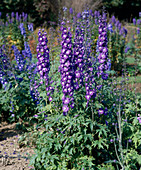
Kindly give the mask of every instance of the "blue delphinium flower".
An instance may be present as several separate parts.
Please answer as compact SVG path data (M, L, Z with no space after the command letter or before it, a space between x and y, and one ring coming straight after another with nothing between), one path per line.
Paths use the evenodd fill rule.
M133 18L133 24L136 25L136 20L137 19Z
M22 24L21 22L19 27L21 31L21 33L24 37L25 39L26 37L26 32L24 26L23 22Z
M13 11L11 14L11 18L14 18L15 15Z
M25 66L26 61L20 52L14 44L12 47L12 48L14 51L15 58L17 65L16 67L21 71L23 71Z
M138 19L137 21L137 25L140 25L141 23L141 19Z
M113 17L111 19L113 24L117 23L116 22L116 20L115 16L111 16Z
M29 44L27 44L29 43L25 41L24 44L25 50L22 51L22 54L26 57L24 58L28 58L31 62L32 58L32 55Z
M64 12L67 11L67 7L64 6L63 9Z
M6 53L5 55L4 52L2 48L0 48L0 82L5 90L7 86L9 81L9 76L8 71L10 67L10 63L7 56L6 57Z
M71 7L69 11L71 15L72 13L73 15L73 9Z
M130 47L128 46L126 46L125 51L126 54L130 49Z
M16 21L18 21L19 15L17 11L16 14Z
M77 18L81 18L81 13L78 13L77 16Z
M28 14L26 13L24 16L23 20L24 22L27 21Z
M112 33L113 32L113 28L112 24L109 24L107 28L108 28L108 30Z
M28 26L28 30L32 32L33 32L33 23L29 23Z

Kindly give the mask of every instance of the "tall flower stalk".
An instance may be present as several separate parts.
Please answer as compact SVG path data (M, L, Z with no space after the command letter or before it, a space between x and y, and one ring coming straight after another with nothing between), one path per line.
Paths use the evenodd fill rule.
M37 57L38 61L37 64L37 68L40 76L41 82L40 80L40 84L43 84L43 81L45 81L46 88L47 94L48 98L49 96L49 101L52 101L52 99L51 95L54 90L54 88L50 86L49 85L50 81L49 74L50 68L49 51L47 44L48 41L46 36L47 34L48 33L44 32L44 29L39 29L38 36L38 40L39 42L36 49L37 51Z
M70 31L70 27L68 30L65 28L65 23L63 20L61 28L62 34L62 41L61 43L62 47L60 57L60 63L59 70L61 74L61 80L63 96L62 98L63 104L63 115L66 116L69 110L69 106L68 108L69 104L72 109L74 106L74 100L73 96L74 86L73 81L74 77L73 68L73 64L74 62L72 56L72 39L71 41L72 36Z
M101 76L103 80L106 80L108 78L108 74L104 72L108 70L108 63L107 65L108 57L108 53L107 42L108 44L107 35L107 26L106 19L106 15L103 11L103 15L101 17L100 15L99 26L99 31L98 46L98 56L97 58L99 63L98 70L98 76Z

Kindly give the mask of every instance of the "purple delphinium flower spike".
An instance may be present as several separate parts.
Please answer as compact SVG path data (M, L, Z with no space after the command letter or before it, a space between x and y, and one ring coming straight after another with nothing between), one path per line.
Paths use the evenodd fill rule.
M62 98L63 104L63 115L67 115L67 114L69 110L68 104L69 105L70 103L70 107L74 108L74 101L73 94L74 88L73 81L74 77L73 68L73 64L74 62L72 56L72 44L71 40L72 36L70 31L65 28L65 24L63 21L62 24L61 28L62 34L62 41L61 43L62 47L60 57L60 62L59 71L61 74L61 80L63 96Z
M75 88L77 91L82 84L83 86L83 68L84 62L83 64L84 48L84 44L83 46L84 39L84 35L80 26L80 22L78 20L77 22L77 26L75 32L75 38L73 48L73 57L75 64L74 62L73 70L75 74L74 76L76 77L74 77L75 81Z
M8 79L9 75L8 77L8 71L10 66L9 61L7 57L4 53L1 47L0 50L0 67L1 65L0 70L0 82L5 90L8 84Z
M47 44L48 41L46 35L47 35L46 31L45 33L43 28L42 31L39 29L38 36L38 42L39 42L36 49L37 53L37 57L38 61L37 64L37 68L40 75L40 79L41 78L40 84L43 84L43 80L45 80L46 89L47 93L48 98L49 96L49 101L52 101L50 100L51 98L51 93L53 93L54 89L53 87L49 86L49 83L50 79L48 73L49 75L50 68L49 51Z
M38 58L37 67L42 81L44 78L47 84L49 80L48 74L50 70L49 55L49 50L47 46L47 42L48 42L46 35L46 32L43 32L43 34L39 28L38 37L38 42L39 42L36 49L37 51L37 60Z
M99 64L98 71L98 75L101 75L103 80L107 79L108 77L108 75L103 72L108 70L107 59L108 61L108 54L107 41L108 43L107 38L107 26L106 19L101 16L100 15L99 26L99 31L98 46L98 57L97 57Z
M29 44L27 44L29 43L25 41L24 44L25 50L22 51L22 54L31 61L32 59L32 55Z
M111 19L113 24L117 23L116 22L116 20L115 16L111 16L113 17Z
M136 25L136 20L137 19L133 18L133 24Z
M16 14L16 19L18 22L19 15L17 11Z
M26 32L24 26L23 22L22 24L21 22L19 27L21 31L21 33L24 37L25 39L26 37Z
M24 69L25 64L26 62L23 56L22 57L22 53L21 55L20 52L14 44L12 47L12 48L14 51L15 59L17 64L17 68L21 71L25 70Z
M33 23L29 23L28 26L28 30L32 32L33 32Z
M82 69L83 75L81 72L84 81L85 83L86 94L85 97L87 101L87 103L86 107L87 107L91 98L95 98L96 96L96 89L94 88L93 87L95 83L94 80L94 70L93 63L94 65L93 61L94 59L91 55L91 40L90 36L91 38L90 25L90 18L89 11L87 11L85 10L82 14L82 18L83 18L81 27L82 31L81 35L83 35L84 43L81 45L83 45L82 48L84 52L83 53L83 58L81 66L82 65L83 65ZM84 39L84 34L86 35ZM86 32L84 31L87 30Z
M73 15L73 9L71 7L69 11L71 15L72 13Z
M11 18L13 18L15 14L14 13L13 11L11 14Z

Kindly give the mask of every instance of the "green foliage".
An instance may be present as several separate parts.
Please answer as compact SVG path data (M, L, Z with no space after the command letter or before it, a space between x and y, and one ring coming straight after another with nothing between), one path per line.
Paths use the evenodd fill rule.
M21 74L19 77L24 79L24 81L15 83L15 80L12 79L10 82L12 86L13 87L9 87L9 89L5 90L4 89L0 89L1 93L0 98L0 105L2 106L1 109L1 114L3 111L7 112L7 120L10 122L17 122L19 119L20 118L24 120L25 121L29 121L29 117L34 115L36 106L32 98L31 97L29 89L29 80L25 77L26 76ZM13 118L12 114L13 112L14 116ZM9 112L11 111L12 113Z
M140 96L137 97L137 109L135 102L134 104L135 99L131 92L126 91L124 95L126 99L122 102L128 102L121 109L122 117L121 127L123 136L122 142L123 146L123 151L119 151L119 140L116 140L118 135L116 129L119 125L117 127L116 123L118 123L116 114L119 110L119 103L116 99L120 98L120 91L117 90L116 95L114 93L110 93L110 91L114 90L112 86L109 86L110 82L110 78L104 85L102 89L98 93L95 101L90 103L87 109L86 106L86 102L84 96L83 89L75 94L76 104L75 108L71 110L67 116L63 116L60 107L61 103L60 102L62 94L56 92L52 102L42 107L42 111L46 112L39 114L37 119L40 121L40 128L44 129L42 132L38 131L38 137L36 139L36 145L35 152L36 154L32 156L30 161L30 165L34 165L35 169L76 169L115 169L119 168L119 161L123 159L119 156L120 160L116 160L116 155L114 147L116 146L118 154L120 155L120 152L123 152L124 158L125 169L137 169L140 165L139 153L141 145L140 140L140 129L141 127L138 121L136 115L136 111L140 114ZM97 110L102 107L108 108L109 112L107 115L98 115ZM46 122L44 119L44 115L48 115ZM116 107L113 107L113 103L116 103ZM101 101L100 93L103 97ZM114 138L114 142L109 141ZM127 142L130 138L132 142ZM50 108L47 112L46 107ZM127 118L127 122L123 121ZM108 125L104 123L107 121ZM129 99L132 100L128 103ZM32 134L37 133L36 131Z

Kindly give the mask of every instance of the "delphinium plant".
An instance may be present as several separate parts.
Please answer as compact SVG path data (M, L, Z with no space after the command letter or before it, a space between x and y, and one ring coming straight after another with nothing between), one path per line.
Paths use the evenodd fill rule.
M108 43L109 55L112 65L111 66L113 70L118 71L118 75L121 75L122 69L122 67L121 67L123 63L124 53L125 48L126 44L127 30L124 26L123 28L122 25L119 20L114 17L116 16L111 16L113 17L109 19L109 23L108 24L109 28L108 41L109 39Z
M8 106L4 109L6 109L7 120L11 122L20 120L19 119L19 118L27 120L29 120L29 118L33 113L34 110L35 112L36 101L32 101L33 93L31 97L30 92L30 82L32 77L33 79L33 72L36 77L37 73L36 69L36 64L33 63L31 50L28 44L28 38L26 38L27 34L25 30L23 25L21 24L19 28L17 27L18 31L22 38L23 46L21 52L18 45L12 42L12 46L8 44L8 42L6 38L8 32L6 32L0 36L4 36L4 41L1 41L1 64L0 62L1 70L1 77L0 81L4 86L4 81L8 80L7 81L6 87L2 86L4 87L1 90L1 97L2 113L6 102ZM8 23L10 24L15 21L15 20ZM18 23L17 19L16 17L16 20ZM8 97L8 93L10 94ZM10 28L12 27L11 25Z
M86 70L81 69L77 70L78 63L83 66L81 59L83 60L83 55L88 53L86 53L88 49L84 47L84 54L80 52L78 47L84 46L82 44L78 44L78 31L76 28L76 34L74 42L74 46L71 46L71 37L70 28L64 28L64 21L61 28L62 32L62 42L61 44L62 48L60 56L60 70L61 76L58 77L59 82L57 82L58 93L54 93L54 98L51 102L55 101L56 107L53 107L50 109L51 113L47 111L47 120L43 115L42 119L46 119L42 124L45 129L38 137L35 150L36 154L31 158L31 164L34 164L35 169L59 169L63 168L65 169L88 168L92 169L96 168L97 164L101 162L106 157L98 159L98 154L93 154L97 152L107 153L105 152L108 147L107 143L105 139L108 133L108 129L105 122L105 118L103 116L107 114L107 110L105 106L99 102L100 95L96 99L96 91L93 84L91 83L95 80L90 80L95 77L90 77L88 73L88 69L90 74L93 70L90 64L91 59L90 57L89 62L86 61L84 69ZM80 88L74 85L76 81L82 78L82 73L87 74L84 80L85 84L81 84ZM99 122L103 119L102 123ZM57 102L55 98L58 98ZM70 94L70 97L67 95ZM62 102L59 100L62 99ZM42 143L42 146L39 144ZM74 48L74 50L70 50ZM81 34L81 28L80 31ZM99 118L102 115L100 119Z

